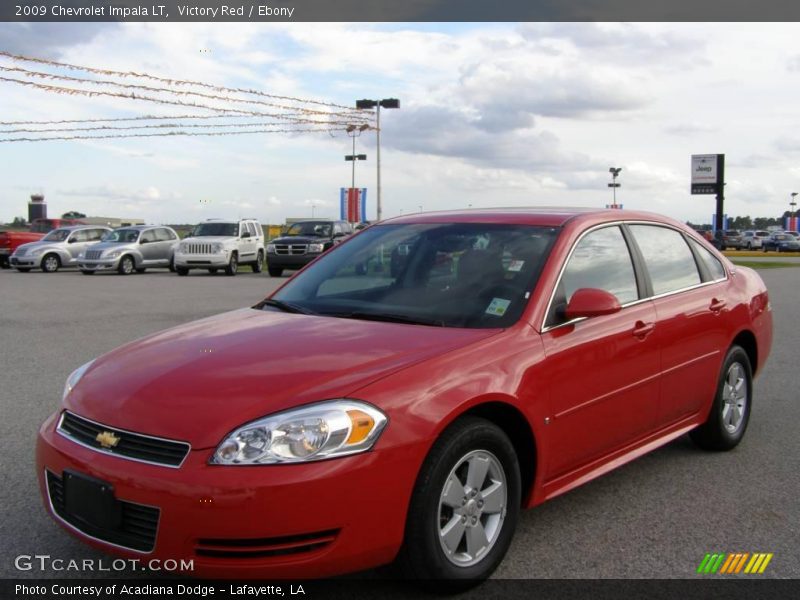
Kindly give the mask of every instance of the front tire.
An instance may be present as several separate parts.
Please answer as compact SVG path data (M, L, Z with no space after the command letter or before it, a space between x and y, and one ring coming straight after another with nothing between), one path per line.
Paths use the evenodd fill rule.
M268 265L268 271L270 276L273 277L279 277L283 274L283 269L278 267L269 267Z
M89 270L81 270L81 273L84 275L94 275L95 271Z
M695 444L706 450L727 451L738 445L745 433L749 421L752 399L753 380L751 364L747 353L739 346L732 346L727 355L720 374L714 402L706 422L691 432L690 437Z
M21 273L27 273L31 271L31 268L17 268L16 270Z
M229 263L225 268L225 274L228 276L235 276L238 271L238 256L235 252L232 253L230 258Z
M189 269L185 267L176 266L175 269L176 273L180 276L187 276L189 273Z
M128 256L123 256L120 260L118 267L118 273L122 275L129 275L133 273L135 269L135 264L132 257Z
M46 273L53 273L57 272L61 265L58 255L51 253L44 256L41 263L41 270Z
M496 425L482 418L464 417L450 426L433 446L420 471L410 503L403 547L399 555L398 564L406 577L426 584L440 591L455 592L470 588L489 577L502 560L513 538L521 503L521 483L518 460L513 446L507 435Z

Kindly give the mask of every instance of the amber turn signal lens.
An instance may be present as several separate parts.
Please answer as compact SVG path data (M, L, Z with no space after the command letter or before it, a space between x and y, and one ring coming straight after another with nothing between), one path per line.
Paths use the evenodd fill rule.
M365 412L358 410L348 410L347 414L351 422L351 431L345 445L360 443L366 439L374 427L375 423L374 419Z

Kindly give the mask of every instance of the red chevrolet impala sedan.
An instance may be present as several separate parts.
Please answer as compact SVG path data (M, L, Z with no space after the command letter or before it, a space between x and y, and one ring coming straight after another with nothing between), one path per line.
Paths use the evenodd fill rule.
M305 268L258 305L176 327L127 344L80 367L66 381L62 407L41 426L37 446L38 474L45 506L58 523L89 545L126 557L191 558L201 575L284 578L321 577L396 562L409 577L462 585L490 576L509 548L520 510L542 503L687 433L704 450L730 450L743 439L753 402L753 377L761 371L772 346L772 315L766 288L755 271L734 266L692 230L668 218L644 212L574 209L502 209L421 214L393 219L367 228Z

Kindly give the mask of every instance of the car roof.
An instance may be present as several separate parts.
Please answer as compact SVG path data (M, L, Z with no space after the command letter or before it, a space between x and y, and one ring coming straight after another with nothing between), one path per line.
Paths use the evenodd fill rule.
M72 231L88 229L95 229L102 228L111 230L111 228L105 225L90 225L83 224L79 225L62 226L54 228L54 230L67 230Z
M121 226L114 229L119 230L125 229L130 230L146 230L154 228L169 228L168 226L160 225L132 225L128 226Z
M560 227L571 221L594 223L626 220L630 221L641 220L683 225L675 220L656 213L618 209L606 209L587 207L510 207L502 208L467 209L421 213L396 217L382 221L381 224L440 223L454 222L467 223L502 223Z

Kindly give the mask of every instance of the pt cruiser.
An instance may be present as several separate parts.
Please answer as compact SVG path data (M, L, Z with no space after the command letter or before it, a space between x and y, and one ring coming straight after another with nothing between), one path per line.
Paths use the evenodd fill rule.
M37 450L38 474L45 507L65 529L95 547L124 556L191 557L200 575L283 578L322 577L396 562L407 576L458 590L490 576L510 546L520 510L533 507L686 434L703 450L733 449L745 434L753 403L753 377L763 369L772 342L772 314L766 288L755 271L734 266L694 232L677 221L645 212L571 209L501 209L412 215L377 223L334 248L258 304L147 336L80 366L66 381L62 407L41 426Z

